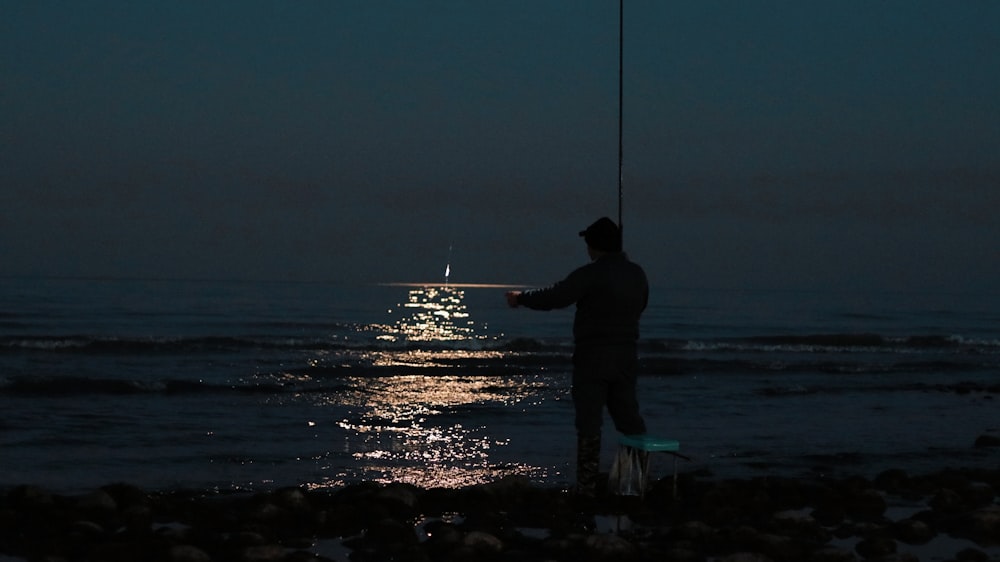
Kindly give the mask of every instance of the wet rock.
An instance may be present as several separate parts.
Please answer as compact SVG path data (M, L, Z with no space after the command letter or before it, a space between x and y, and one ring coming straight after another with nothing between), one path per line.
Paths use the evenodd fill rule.
M739 552L727 555L723 557L719 558L719 562L775 562L763 554L751 552Z
M315 542L314 537L290 537L281 541L282 545L288 548L295 549L308 549L312 547Z
M424 525L424 532L428 540L438 541L448 543L456 543L460 541L463 535L462 531L453 523L437 520L433 520Z
M797 562L804 560L806 552L803 543L786 536L767 534L759 534L754 543L754 550L764 554L772 560L781 561Z
M271 502L264 502L254 507L249 513L250 519L257 521L268 523L278 523L287 520L289 516L289 511Z
M464 532L480 531L504 538L510 537L514 532L514 526L504 511L486 511L478 508L467 512L463 522L459 525Z
M95 522L87 520L79 520L72 523L69 527L68 531L70 536L78 541L92 541L105 535L106 531L101 525Z
M349 509L345 509L339 506L332 506L319 510L316 514L316 527L315 532L318 536L331 537L351 536L359 533L363 530L364 526L359 520L358 514Z
M459 490L448 488L431 488L426 490L421 494L419 503L421 510L425 516L440 516L449 512L460 511L464 510L464 506L461 502L463 496Z
M418 539L412 525L402 521L387 518L380 521L367 530L364 537L368 543L386 547L390 550L397 550L399 546L407 546L416 543Z
M979 448L996 447L1000 447L1000 436L997 436L984 434L977 437L974 443L974 447Z
M461 544L464 534L454 524L445 522L439 520L427 523L423 528L423 532L426 537L423 543L424 549L432 559L445 560L449 558L450 553L454 552Z
M227 541L227 544L234 547L239 548L264 545L268 543L268 539L260 533L252 531L245 530L232 534Z
M149 552L154 551L159 552L156 545L149 543L140 541L136 542L126 542L114 540L103 542L92 545L88 552L89 556L88 560L98 560L102 562L132 562L149 560ZM158 555L156 560L161 560L164 558Z
M838 538L847 539L855 537L883 537L890 538L893 536L890 522L885 520L878 521L858 521L848 522L833 530L833 535Z
M704 562L705 556L695 549L682 546L674 546L663 552L662 556L653 556L652 560L668 560L672 562Z
M741 519L746 517L748 505L756 502L761 510L768 503L768 499L764 497L756 497L749 484L729 481L720 483L709 489L702 495L700 509L704 519L707 523L718 526L730 524L737 524Z
M810 512L811 517L819 524L825 527L833 527L838 525L843 522L846 516L846 510L842 505L826 504L818 507Z
M475 510L481 512L506 512L526 503L526 497L532 492L532 487L528 478L518 475L508 475L496 481L472 486L466 489L463 500L468 510Z
M959 513L965 510L965 503L961 495L953 489L945 488L937 491L929 503L930 507L935 511L945 514L954 514Z
M284 560L286 553L285 548L281 546L272 544L263 545L247 547L242 550L239 557L241 562L278 562Z
M908 518L896 522L892 525L893 535L896 539L904 543L916 545L925 544L934 538L937 534L936 530L922 520L912 518Z
M212 558L204 551L197 547L192 545L175 545L168 550L167 559L170 562L211 562Z
M773 501L775 510L784 509L799 509L803 507L807 504L807 499L813 492L812 486L807 485L799 480L788 478L776 478L770 480L770 484L769 491Z
M712 542L712 546L716 548L720 547L725 551L755 550L760 540L761 532L756 528L749 525L740 525L738 526L721 529Z
M563 536L561 537L550 537L542 541L540 545L540 550L550 557L556 560L565 560L575 548L576 543L571 536Z
M701 521L687 521L676 526L673 531L673 536L676 538L702 544L714 541L717 536L717 530L713 527Z
M80 496L76 500L76 509L88 512L112 513L118 510L118 504L114 498L107 492L103 490L97 490Z
M906 471L899 469L889 469L878 474L873 481L874 486L878 489L891 494L899 494L909 489L911 485L910 478Z
M304 490L300 488L295 487L291 488L283 488L273 492L271 501L281 507L293 511L300 511L312 509L309 499Z
M809 562L855 562L858 560L857 556L854 552L830 545L826 545L813 551L806 560Z
M129 533L135 535L150 533L153 521L153 511L149 506L143 505L132 505L121 511L121 519L125 529Z
M498 480L482 484L477 487L495 494L506 496L516 495L533 488L530 479L522 475L513 474L504 476Z
M185 529L183 533L184 541L188 544L193 544L203 549L207 552L212 552L224 549L227 545L227 537L225 533L219 530L200 526Z
M993 504L995 493L994 489L991 485L984 483L973 482L959 492L963 500L968 507L973 509L987 506Z
M149 495L145 490L129 484L123 483L116 483L101 487L103 488L99 489L112 497L120 510L131 506L144 505L149 505Z
M831 538L831 533L821 525L812 515L797 511L787 511L776 513L773 518L774 523L773 529L783 535L813 541L819 543L827 543Z
M399 513L405 516L414 514L418 505L419 495L419 490L417 487L403 483L393 483L388 485L374 494L375 499L396 505Z
M308 551L300 550L298 551L292 552L286 555L284 562L338 562Z
M590 554L604 559L621 558L627 558L633 555L636 551L635 546L627 540L619 536L611 534L597 534L588 536L584 541L584 545Z
M523 478L508 478L495 483L453 490L367 483L321 492L290 488L256 494L206 494L198 491L149 494L129 485L110 485L85 496L58 496L26 485L0 494L1 546L22 560L91 559L107 562L226 560L248 562L321 560L307 551L317 539L339 538L354 562L401 560L522 562L546 560L637 562L672 560L686 562L764 560L775 562L906 562L916 557L896 550L896 541L912 545L927 544L939 532L985 545L1000 544L1000 506L996 502L1000 470L946 470L929 475L911 476L902 471L886 471L875 478L819 479L815 482L760 478L717 482L684 476L677 497L618 500L604 497L581 513L564 490L535 487ZM885 508L905 496L904 505L927 503L931 508L894 523L885 518ZM595 516L629 522L612 533L599 532ZM853 551L828 544L833 535L858 546ZM976 560L976 549L969 549L968 560Z
M967 548L956 553L954 560L957 562L987 562L991 559L987 553L975 548Z
M184 526L175 524L170 524L156 528L153 533L154 538L163 542L170 543L182 543L187 542L186 538L188 533L188 528Z
M969 539L979 544L1000 544L1000 505L992 505L965 513L955 519L948 529L951 534Z
M504 548L504 543L497 537L489 533L478 531L471 531L463 537L461 543L477 552L486 553L491 553L501 552Z
M52 493L40 487L31 485L20 485L10 490L7 495L7 501L11 503L16 509L27 510L35 510L52 507L54 504L54 497Z
M933 483L936 489L940 489L944 488L954 490L959 490L963 489L969 485L970 481L968 472L954 469L946 469L935 473L928 474L927 478L929 482Z
M873 488L867 488L858 491L850 495L845 503L845 509L848 514L857 518L870 519L874 519L882 516L887 508L887 503L885 499L879 491Z
M893 539L886 537L871 537L860 540L855 548L856 552L866 559L879 559L896 553L897 547L896 543Z

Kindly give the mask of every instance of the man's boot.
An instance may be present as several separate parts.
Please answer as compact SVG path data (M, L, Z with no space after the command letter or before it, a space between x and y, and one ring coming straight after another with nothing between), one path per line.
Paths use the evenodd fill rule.
M577 493L582 496L595 497L598 483L601 446L601 435L585 436L577 435Z

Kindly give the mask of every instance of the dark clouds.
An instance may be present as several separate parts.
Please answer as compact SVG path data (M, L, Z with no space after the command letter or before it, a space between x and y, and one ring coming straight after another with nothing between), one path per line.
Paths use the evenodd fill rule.
M575 232L598 216L617 214L617 2L551 2L163 3L0 2L0 227L4 274L261 278L363 281L438 279L451 245L454 280L545 283L585 259ZM1000 158L1000 5L993 2L856 2L825 4L731 1L689 3L629 1L626 6L625 219L629 251L644 262L658 284L687 286L992 290L1000 280L997 251L984 241L999 239Z

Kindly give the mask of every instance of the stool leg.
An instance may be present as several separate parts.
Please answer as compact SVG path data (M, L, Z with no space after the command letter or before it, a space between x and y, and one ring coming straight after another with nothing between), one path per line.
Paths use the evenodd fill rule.
M637 452L639 456L640 466L641 467L639 488L640 492L640 498L644 498L645 491L647 487L649 479L649 473L650 455L648 451L639 449Z
M673 497L676 498L678 490L678 457L674 454L673 463Z

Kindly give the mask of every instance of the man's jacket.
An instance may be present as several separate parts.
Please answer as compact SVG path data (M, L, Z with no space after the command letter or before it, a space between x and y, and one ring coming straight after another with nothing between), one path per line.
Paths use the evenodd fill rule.
M576 309L573 330L575 344L579 347L610 345L634 344L639 338L639 319L648 302L648 280L642 268L628 259L625 253L620 252L605 255L573 271L564 279L547 288L523 292L518 298L518 304L537 310L548 310L566 307L576 302Z

